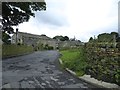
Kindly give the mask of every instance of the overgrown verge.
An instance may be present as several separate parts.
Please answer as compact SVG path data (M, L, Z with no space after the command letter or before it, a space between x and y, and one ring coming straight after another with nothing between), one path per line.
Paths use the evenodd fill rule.
M15 56L21 55L33 52L34 50L32 46L22 45L3 45L2 48L2 58L5 58Z
M61 51L62 56L61 59L63 63L63 67L66 68L68 68L73 71L76 72L77 75L80 76L84 75L85 73L85 69L87 65L85 61L85 57L84 50L83 48L78 48L80 49L70 49Z

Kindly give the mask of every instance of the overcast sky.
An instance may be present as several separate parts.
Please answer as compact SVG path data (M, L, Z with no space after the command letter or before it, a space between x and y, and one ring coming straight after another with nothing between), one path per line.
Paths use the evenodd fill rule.
M114 31L118 32L118 1L120 0L45 0L46 4L47 4L46 11L40 11L35 13L35 18L31 17L32 18L28 21L30 22L25 22L21 24L18 26L19 30L19 31L31 33L36 34L42 35L40 34L45 34L50 37L53 37L57 35L69 36L70 38L74 38L74 36L78 39L84 42L88 41L90 37L94 37L94 35L97 36L98 34L106 32L107 33Z

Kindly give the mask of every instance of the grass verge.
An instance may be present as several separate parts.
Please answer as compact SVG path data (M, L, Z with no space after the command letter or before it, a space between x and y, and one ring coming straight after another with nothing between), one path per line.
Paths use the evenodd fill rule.
M2 48L2 58L10 57L15 56L16 56L28 53L33 52L33 50L32 46L22 45L3 45Z
M87 65L86 60L85 62L86 57L85 59L84 49L82 47L78 49L72 49L60 51L62 55L61 59L63 63L63 67L66 68L68 68L73 71L79 76L81 76L85 74L85 69Z

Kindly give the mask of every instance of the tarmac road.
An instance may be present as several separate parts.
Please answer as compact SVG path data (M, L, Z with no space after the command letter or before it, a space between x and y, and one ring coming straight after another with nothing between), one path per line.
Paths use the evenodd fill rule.
M78 79L67 72L60 69L58 61L59 57L59 52L57 51L39 51L31 54L17 57L6 59L2 61L2 72L3 77L2 78L3 80L2 84L3 88L64 88L78 88L91 90L91 88L96 88L96 87Z

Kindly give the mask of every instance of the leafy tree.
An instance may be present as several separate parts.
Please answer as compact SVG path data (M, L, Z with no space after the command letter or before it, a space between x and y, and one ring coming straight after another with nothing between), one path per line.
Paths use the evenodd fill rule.
M98 41L101 42L109 42L111 39L112 38L109 33L101 33L103 34L99 34L98 37Z
M98 35L98 41L103 42L110 42L114 41L114 35L117 41L118 39L119 41L119 34L116 32L111 32L110 34L108 33L103 33Z
M11 26L16 26L20 24L21 23L26 22L30 19L30 15L31 16L35 17L35 15L33 11L37 11L40 10L38 11L42 10L46 10L46 3L44 2L2 2L2 16L3 20L2 18L3 29L4 31L8 31L9 34L11 30L12 32L13 30Z
M116 32L111 32L111 35L115 35L116 41L119 42L120 42L120 38L118 33Z
M118 42L120 42L120 37L119 37L115 40Z
M9 41L10 37L10 36L4 32L2 32L2 41L6 44L10 44L10 39Z
M68 41L69 39L69 37L67 36L56 36L52 38L54 39L62 41Z
M65 41L64 37L62 36L63 37L59 40L61 41Z
M47 36L44 34L40 35L43 36Z
M120 35L116 32L111 32L111 35L115 35L116 38L120 37L118 36Z
M55 39L61 40L63 37L64 36L56 36L52 38Z
M89 42L92 42L93 41L93 37L90 37Z
M37 11L46 10L46 4L43 0L43 2L2 2L2 31L7 34L8 32L9 34L14 33L14 28L13 30L12 26L16 26L20 24L21 23L26 22L30 19L30 15L31 16L35 17L35 15L34 11Z
M69 37L68 36L64 36L64 40L67 41L69 40Z

